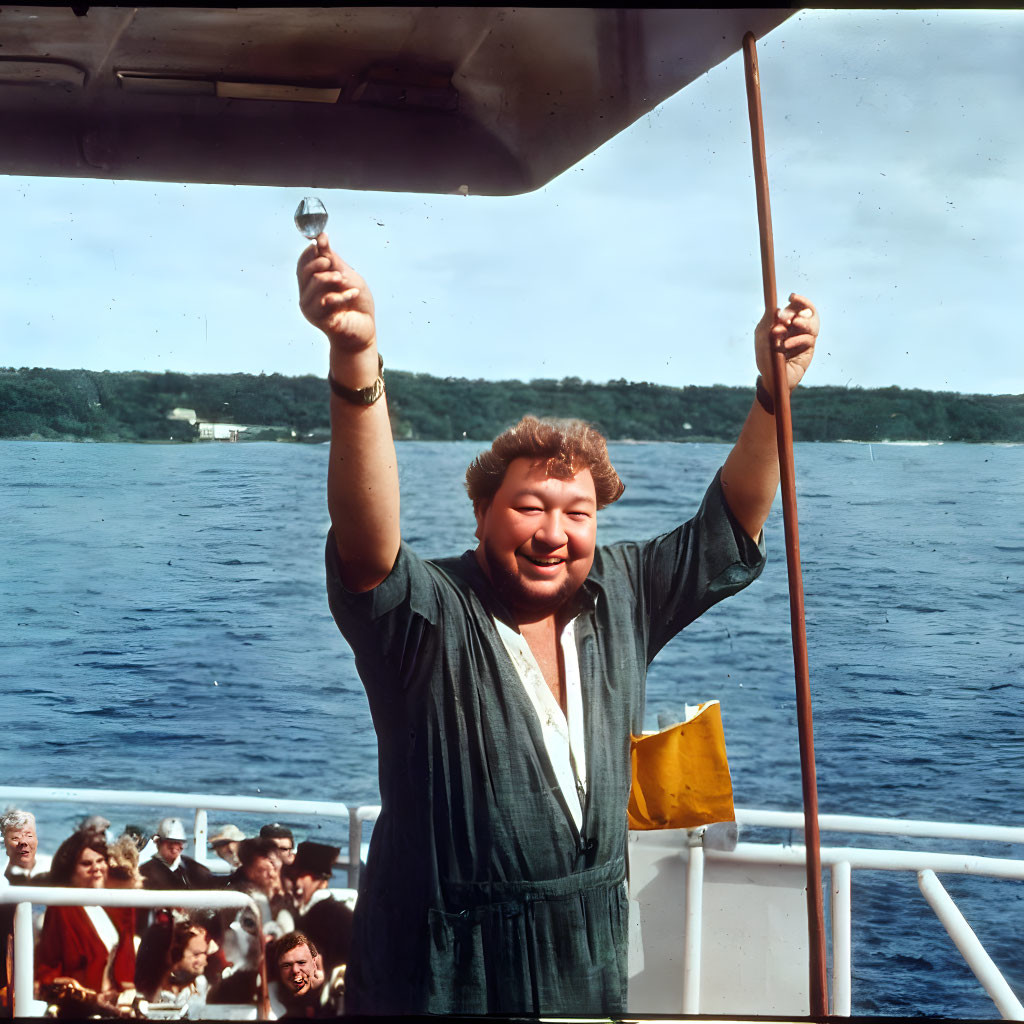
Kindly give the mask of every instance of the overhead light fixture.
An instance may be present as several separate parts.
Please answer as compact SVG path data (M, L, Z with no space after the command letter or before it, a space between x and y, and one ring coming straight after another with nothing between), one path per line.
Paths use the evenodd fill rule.
M216 83L212 81L192 78L157 75L142 72L118 71L116 75L120 88L126 92L138 93L182 95L216 95Z
M407 65L397 65L383 62L372 65L364 71L351 94L351 101L356 103L397 108L432 109L442 111L456 111L459 104L459 94L452 82L451 71Z
M274 83L250 82L232 82L129 71L117 71L117 78L121 88L128 92L180 95L206 95L224 99L238 99L289 102L336 103L341 93L341 88L323 88Z
M228 98L292 102L336 103L341 93L341 88L315 88L300 86L262 83L223 82L219 81L215 85L217 97Z
M15 58L0 58L0 85L18 85L62 87L68 90L83 88L86 74L83 68L69 62L54 60L30 60Z

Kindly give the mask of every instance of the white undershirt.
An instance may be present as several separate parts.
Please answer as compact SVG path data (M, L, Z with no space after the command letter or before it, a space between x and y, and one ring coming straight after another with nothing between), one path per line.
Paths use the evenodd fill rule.
M90 920L99 938L106 948L108 952L107 962L104 968L102 987L106 989L112 988L112 977L113 963L120 937L119 933L105 909L93 906L87 906L82 908Z
M496 628L537 714L545 747L557 781L578 830L582 829L582 808L587 784L581 685L578 658L574 636L574 620L566 624L559 637L565 672L566 716L555 699L525 638L501 620L494 618Z
M105 909L93 906L82 907L90 920L98 936L108 951L112 951L119 941L120 937L116 928Z
M325 887L314 891L309 900L305 904L296 907L296 912L301 916L306 914L318 903L326 899L333 898L329 888Z

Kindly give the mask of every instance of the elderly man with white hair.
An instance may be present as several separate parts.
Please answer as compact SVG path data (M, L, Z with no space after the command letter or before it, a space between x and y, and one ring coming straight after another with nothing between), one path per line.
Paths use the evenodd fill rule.
M17 809L9 809L0 819L0 830L2 834L8 862L3 873L3 879L7 884L24 885L49 871L52 858L46 855L38 853L35 816L31 813Z
M50 870L51 860L49 856L38 853L35 816L31 813L17 809L8 809L0 818L0 834L3 838L7 859L7 863L0 879L0 888L14 885L45 884L45 874ZM0 989L8 983L6 956L8 938L13 931L14 905L0 906Z

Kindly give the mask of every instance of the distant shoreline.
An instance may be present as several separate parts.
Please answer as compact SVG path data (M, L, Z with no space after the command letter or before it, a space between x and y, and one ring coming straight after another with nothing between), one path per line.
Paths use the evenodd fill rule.
M194 443L209 439L319 443L329 439L329 389L324 377L241 374L201 374L0 368L0 438L15 440L168 443ZM734 441L753 403L753 387L695 386L680 388L621 379L598 385L575 378L496 382L431 376L389 369L385 374L389 408L395 440L488 441L525 414L586 419L607 437L636 442L727 443ZM890 388L866 389L813 385L797 388L792 397L794 441L925 442L1024 442L1024 395L976 395Z
M0 442L23 443L56 443L93 445L112 444L130 444L154 446L214 446L227 445L232 442L208 440L203 441L116 439L101 440L85 437L44 437L37 435L0 437ZM876 440L863 440L845 438L833 440L794 441L798 444L842 444L908 446L940 446L950 444L992 444L1010 447L1023 446L1024 441L979 440L952 441L943 439L923 440L884 439ZM671 440L625 438L609 438L605 439L609 445L687 444L726 444L735 442L722 439L686 438ZM395 438L396 446L423 444L489 444L492 439L463 438L444 440L417 438L409 439ZM264 444L285 444L299 446L316 446L329 443L329 436L317 440L303 439L249 440L238 442L245 445Z

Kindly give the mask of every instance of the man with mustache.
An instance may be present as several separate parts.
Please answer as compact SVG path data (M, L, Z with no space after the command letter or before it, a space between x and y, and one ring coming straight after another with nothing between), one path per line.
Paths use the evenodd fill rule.
M336 254L323 233L298 260L300 309L329 338L332 434L327 502L332 522L326 550L329 601L336 621L354 652L378 737L381 804L355 914L353 947L347 973L346 1009L354 1013L502 1014L612 1016L625 1012L627 899L625 884L631 734L642 732L646 668L660 649L696 616L755 579L765 563L761 533L779 482L773 403L760 379L740 436L691 521L652 541L598 547L596 512L621 496L623 486L609 461L604 438L585 423L525 419L498 437L466 472L479 545L458 558L420 560L400 536L398 475L377 345L373 298L364 280ZM789 306L761 319L755 330L755 360L768 377L773 346L785 354L788 388L795 388L811 360L819 317L808 301L793 294Z

